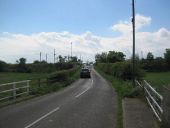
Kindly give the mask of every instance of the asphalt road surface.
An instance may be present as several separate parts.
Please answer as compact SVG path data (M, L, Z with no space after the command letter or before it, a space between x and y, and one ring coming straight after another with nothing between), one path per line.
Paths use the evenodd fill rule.
M5 107L0 109L0 128L116 128L116 120L117 101L116 94L114 90L110 84L99 75L96 71L92 70L92 79L80 79L75 82L71 85L61 91L43 96L26 101L16 104Z

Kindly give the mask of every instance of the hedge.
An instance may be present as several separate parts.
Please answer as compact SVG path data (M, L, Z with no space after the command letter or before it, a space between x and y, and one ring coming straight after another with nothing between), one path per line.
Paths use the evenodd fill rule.
M96 66L106 73L110 75L115 76L115 77L120 78L124 80L131 80L132 78L133 73L132 72L132 63L127 61L126 62L122 62L110 63L98 63ZM139 79L144 76L144 71L140 69L138 65L136 65L135 68L135 75L136 79Z
M69 80L74 73L78 70L79 70L79 66L75 66L74 68L66 70L58 71L57 71L53 73L48 76L49 83L64 82Z

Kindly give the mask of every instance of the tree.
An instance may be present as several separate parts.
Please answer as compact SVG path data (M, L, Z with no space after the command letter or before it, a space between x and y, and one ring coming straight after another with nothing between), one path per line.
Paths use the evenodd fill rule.
M107 61L107 52L103 52L100 54L96 54L95 57L95 61L101 63L106 63Z
M156 57L155 60L158 61L163 61L165 60L161 57Z
M24 67L26 64L26 59L24 58L20 58L18 62L19 62L19 65Z
M2 72L6 71L7 67L8 66L6 62L0 60L0 72Z
M170 49L166 49L166 52L164 53L164 57L167 64L170 66Z
M72 56L74 57L71 57L71 62L78 62L78 60L76 56Z
M125 56L122 52L110 51L108 52L110 53L104 52L103 52L100 54L96 54L95 57L96 62L104 63L108 62L111 63L120 62L125 60Z
M38 60L36 60L32 63L35 64L39 64L41 62Z
M107 62L107 52L102 52L102 54L100 56L100 62L105 63Z
M65 60L60 54L58 57L59 59L60 64L61 63L65 62Z
M95 57L96 64L98 62L100 62L100 54L96 54Z
M148 52L147 57L148 62L149 61L153 61L154 59L154 55L150 52Z
M125 55L121 52L109 51L107 58L108 62L112 63L124 61L125 59Z
M18 64L17 69L18 72L31 72L30 69L27 68L26 63L26 59L25 58L21 58L15 62L19 63Z

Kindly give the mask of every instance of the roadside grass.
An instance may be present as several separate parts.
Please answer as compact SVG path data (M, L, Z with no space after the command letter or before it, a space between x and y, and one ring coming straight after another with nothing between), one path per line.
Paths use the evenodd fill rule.
M13 82L25 80L31 79L46 78L48 74L46 73L21 73L7 72L0 72L0 84Z
M48 78L49 74L45 73L4 73L0 73L0 84L6 83L19 81L26 80L31 80L30 85L30 95L25 94L21 96L17 96L19 97L15 100L11 99L9 100L5 100L1 102L0 103L0 107L2 107L11 104L16 103L33 98L37 96L46 95L44 94L51 93L57 91L58 91L69 85L79 78L79 70L80 68L78 67L75 72L69 75L67 75L68 78L64 81L60 81L53 83L48 83ZM11 92L10 94L6 94L0 95L0 97L8 96L9 95L13 95ZM2 89L1 87L0 89Z
M154 87L158 90L160 90L164 87L162 86L169 86L170 88L170 72L165 72L153 73L147 72L145 78L144 79L146 80Z
M113 76L109 75L105 73L97 67L94 68L106 79L111 82L117 93L118 97L117 96L118 104L117 119L117 127L119 128L123 128L123 114L122 101L123 97L127 96L131 92L133 88L131 82L127 81L124 81L120 79L118 79Z

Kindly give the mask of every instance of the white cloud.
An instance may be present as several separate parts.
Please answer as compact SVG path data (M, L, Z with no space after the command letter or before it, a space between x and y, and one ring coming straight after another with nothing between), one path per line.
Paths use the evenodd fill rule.
M88 31L84 33L80 34L74 34L66 31L62 32L47 32L35 33L31 35L19 34L7 33L9 32L0 33L0 60L2 59L8 62L14 62L21 57L26 57L29 63L34 60L39 59L39 52L42 51L42 58L45 59L45 54L48 53L48 60L53 63L53 53L54 47L56 50L56 54L65 56L70 55L71 42L73 42L73 55L77 55L78 57L82 56L84 60L94 60L94 56L96 53L100 53L104 51L115 50L124 52L127 56L128 59L131 55L132 45L131 22L123 21L119 23L112 26L113 29L122 32L122 35L115 37L107 37L97 36L92 33ZM165 28L161 28L154 32L143 32L137 31L136 36L136 53L141 53L142 50L146 57L147 52L151 51L157 56L162 56L166 48L170 48L170 42L169 44L170 36L170 31ZM143 16L138 14L136 17L136 26L138 30L147 25L151 24L151 18Z
M85 56L84 59L87 59L94 60L94 56L100 47L100 38L96 36L89 32L84 33L80 35L73 34L68 32L63 32L59 33L55 32L43 32L39 33L35 33L31 35L18 34L8 33L2 33L0 36L0 48L1 49L0 59L4 59L5 57L5 61L10 62L14 62L21 57L26 57L29 63L36 59L39 59L39 53L41 52L43 53L43 57L45 60L45 54L47 53L49 57L49 59L52 63L53 57L53 50L55 47L56 51L56 55L70 55L70 51L71 44L69 43L73 42L73 55L77 55L79 57L80 55Z
M138 14L137 14L135 19L136 21L136 28L137 30L143 27L144 26L149 25L150 24L152 19L150 18L152 17L148 17Z
M119 23L112 26L111 29L115 31L118 31L124 34L128 34L132 32L132 21L131 23L132 19L131 17L129 20L130 21L120 21ZM136 30L138 30L145 26L150 24L152 19L150 18L152 17L146 17L142 15L138 14L137 14L135 19L136 23L135 21L136 25Z
M115 31L118 31L124 34L126 34L132 31L131 23L126 21L122 22L124 21L120 21L119 23L112 26L111 29Z

